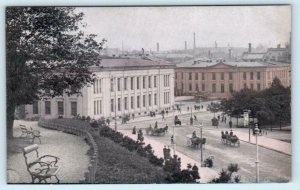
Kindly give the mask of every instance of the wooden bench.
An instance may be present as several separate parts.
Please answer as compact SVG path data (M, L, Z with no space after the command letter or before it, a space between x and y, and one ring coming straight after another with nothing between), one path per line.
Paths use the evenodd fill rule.
M47 179L51 179L51 177L55 177L57 181L58 184L60 180L58 179L57 174L60 170L60 166L56 166L59 159L58 157L50 155L46 155L40 156L38 150L39 146L36 144L34 144L23 148L23 153L25 160L27 170L31 176L33 184L34 182L35 184L36 178L38 183L43 183L41 182L47 183Z
M28 136L32 138L32 143L34 143L34 140L37 138L39 141L41 145L41 141L40 137L41 137L40 131L36 130L33 130L31 126L30 129L26 129L28 128L24 125L20 125L20 128L22 133L20 137L28 137Z

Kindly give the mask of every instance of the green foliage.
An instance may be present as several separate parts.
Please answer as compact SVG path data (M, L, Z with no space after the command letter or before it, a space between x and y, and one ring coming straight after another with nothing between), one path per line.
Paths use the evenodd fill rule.
M219 177L213 179L210 183L239 183L241 179L242 178L238 175L237 175L233 177L232 173L238 172L239 169L238 164L234 164L233 163L229 164L226 170L224 169L223 168L219 174Z
M7 127L11 129L14 119L13 115L16 106L30 103L43 97L53 97L61 95L65 93L69 95L79 93L84 85L93 82L93 77L89 69L90 65L99 64L99 54L104 42L97 43L95 39L96 35L92 35L85 36L83 32L78 29L85 26L82 22L83 17L83 13L76 13L72 7L6 7L6 68L7 90ZM12 136L12 130L8 130L8 135Z
M250 109L251 111L250 115L256 117L260 125L274 124L274 122L282 124L280 122L290 123L291 117L291 92L290 87L284 87L278 78L274 78L273 83L272 81L271 87L259 92L255 91L245 88L238 92L233 93L233 97L225 101L225 99L221 101L221 110L226 113L230 113L233 115L238 115L242 114L244 109Z

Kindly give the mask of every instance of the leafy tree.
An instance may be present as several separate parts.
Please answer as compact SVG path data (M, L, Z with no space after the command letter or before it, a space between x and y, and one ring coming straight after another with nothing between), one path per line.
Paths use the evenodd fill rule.
M220 110L221 112L221 104L218 102L211 102L208 106L208 110L213 113L214 113L214 119L215 117L215 113L219 112Z
M13 136L12 131L15 110L17 106L31 103L44 97L53 97L61 95L65 93L69 95L78 93L84 85L93 81L93 76L89 70L89 67L94 64L99 64L99 54L105 40L99 43L95 39L96 35L92 35L85 36L80 28L86 25L82 22L84 13L76 13L75 8L69 7L8 7L6 10L6 59L7 91L7 135L9 138Z

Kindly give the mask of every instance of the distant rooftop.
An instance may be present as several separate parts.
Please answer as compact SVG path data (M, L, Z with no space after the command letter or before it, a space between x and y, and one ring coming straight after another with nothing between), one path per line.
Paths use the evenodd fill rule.
M237 67L263 67L282 66L290 66L290 64L283 63L277 62L257 62L259 61L251 62L239 61L225 60L219 61L221 60L190 60L176 65L177 68L199 68L210 67L219 64L223 64L232 66Z
M170 62L155 58L151 57L141 56L136 56L128 57L130 56L126 57L103 57L100 62L100 66L93 66L92 69L97 69L95 70L102 69L108 70L113 69L113 70L120 69L127 69L125 70L132 69L151 68L170 68L174 68L174 64L170 63Z
M265 53L250 53L246 52L242 55L242 59L248 60L261 59L261 61L264 57Z

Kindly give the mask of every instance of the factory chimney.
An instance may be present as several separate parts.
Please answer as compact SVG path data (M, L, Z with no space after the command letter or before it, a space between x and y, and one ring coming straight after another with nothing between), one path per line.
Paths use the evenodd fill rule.
M229 50L229 59L231 59L231 55L232 57L231 52L231 48L229 48L228 52Z
M194 51L196 48L196 42L195 31L194 34Z
M251 43L249 43L248 46L248 53L251 53Z
M157 43L157 52L159 52L159 43Z
M185 41L185 51L187 51L187 41Z

